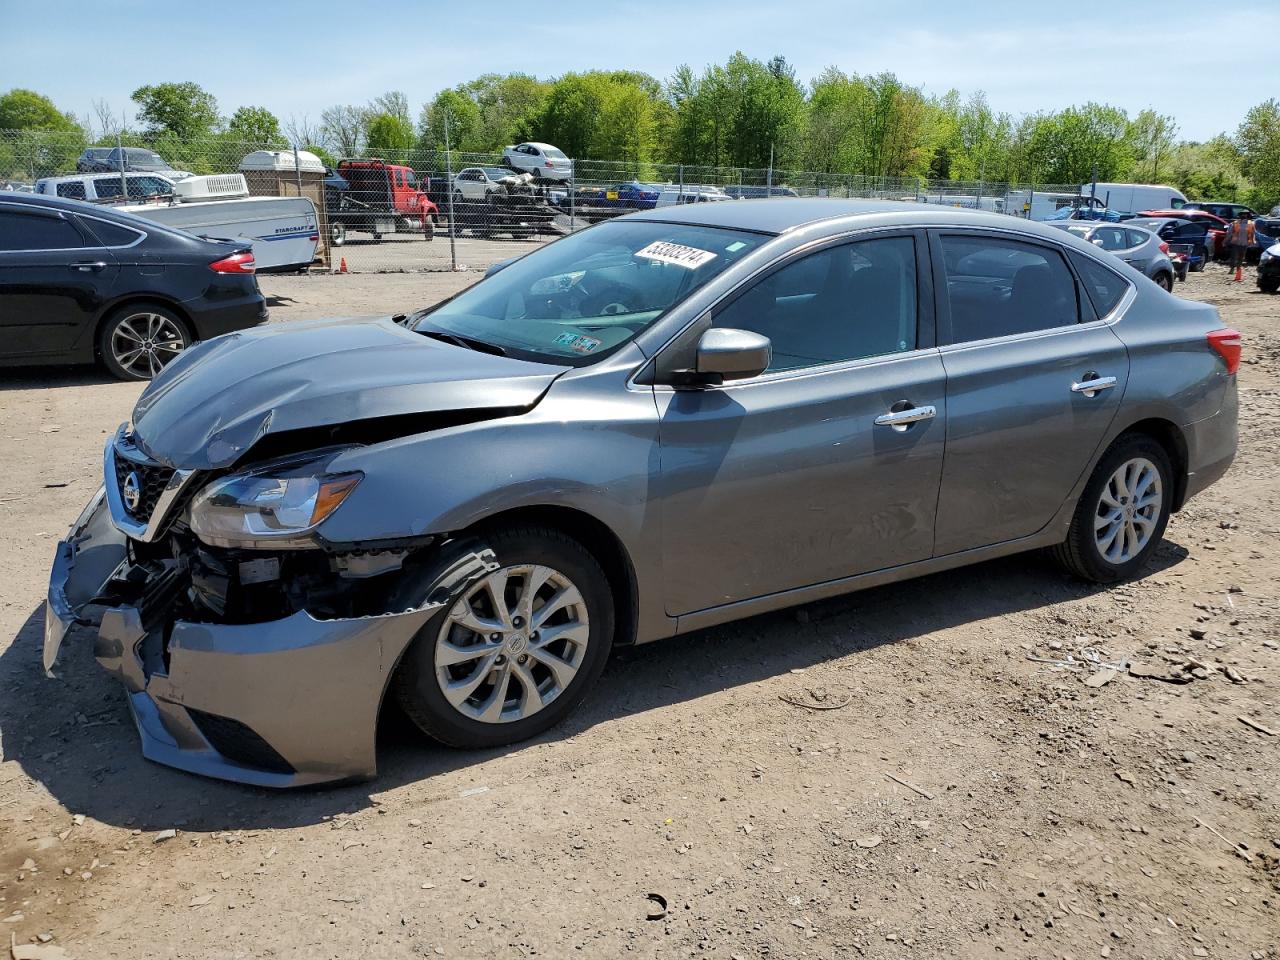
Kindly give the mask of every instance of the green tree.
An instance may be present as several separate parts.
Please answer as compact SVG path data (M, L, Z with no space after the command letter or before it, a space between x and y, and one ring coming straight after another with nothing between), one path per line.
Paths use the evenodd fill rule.
M481 152L487 147L480 138L480 107L470 95L457 89L449 89L440 92L433 100L422 108L419 125L420 134L419 145L422 150L442 150L446 148L446 138L450 149L466 152Z
M1134 154L1134 167L1132 172L1135 179L1150 183L1159 183L1162 175L1167 175L1169 158L1176 144L1178 126L1173 117L1159 114L1152 110L1147 109L1140 112L1129 124L1128 135Z
M167 132L182 140L193 140L212 131L220 121L216 99L194 82L165 82L141 87L131 93L131 98L138 106L137 117L147 125L147 133L154 136Z
M414 129L410 122L399 116L388 113L378 113L369 118L366 130L366 148L369 153L390 156L403 160L405 153L413 148L415 141Z
M282 132L278 118L264 107L242 106L236 110L229 120L227 131L230 140L247 145L252 145L256 148L267 148L278 149L288 145Z
M47 130L71 131L80 130L79 125L71 114L60 112L50 98L28 89L14 88L0 96L0 130L42 129Z
M1239 155L1242 173L1252 181L1253 187L1249 194L1249 202L1265 210L1280 202L1280 100L1272 98L1250 110L1236 132L1234 144Z

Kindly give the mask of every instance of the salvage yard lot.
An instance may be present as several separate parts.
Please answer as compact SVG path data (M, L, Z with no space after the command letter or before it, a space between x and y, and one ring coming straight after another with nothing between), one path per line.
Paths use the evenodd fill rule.
M53 546L97 485L104 439L127 415L141 388L89 371L29 371L0 383L0 436L8 480L0 494L0 553L9 563L0 591L0 934L22 944L45 933L72 958L251 957L992 957L1280 957L1280 734L1280 634L1280 303L1212 267L1177 291L1219 305L1225 322L1244 332L1239 455L1230 473L1175 516L1144 577L1108 591L1076 583L1033 554L873 590L617 654L584 707L548 736L509 749L462 753L426 745L395 715L385 717L375 782L281 794L200 779L144 762L118 685L94 666L89 632L70 636L56 682L40 671L41 607ZM446 296L477 274L261 278L275 321L399 312ZM1101 687L1085 686L1085 674L1045 664L1088 647L1188 683L1121 675Z

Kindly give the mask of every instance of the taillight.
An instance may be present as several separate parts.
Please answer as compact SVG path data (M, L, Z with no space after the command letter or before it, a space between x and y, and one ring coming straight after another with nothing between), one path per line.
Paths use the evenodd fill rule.
M1209 332L1207 338L1210 347L1222 357L1226 364L1228 374L1233 375L1237 373L1240 363L1242 348L1241 334L1233 329L1227 328Z
M1159 245L1161 252L1167 254L1169 253L1170 248L1168 243L1162 241Z
M241 251L209 264L210 269L216 273L223 274L255 274L255 261L253 253L249 251Z

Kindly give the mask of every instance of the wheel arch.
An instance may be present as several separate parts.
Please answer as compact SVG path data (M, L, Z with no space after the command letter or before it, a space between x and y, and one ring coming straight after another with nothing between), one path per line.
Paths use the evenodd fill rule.
M1171 513L1180 510L1185 500L1188 477L1189 452L1183 431L1172 421L1158 417L1149 417L1130 424L1120 432L1107 448L1108 450L1125 437L1131 435L1143 435L1149 437L1159 443L1168 456L1174 472L1174 494L1171 506Z
M633 562L623 541L608 525L591 514L570 507L555 505L530 505L515 507L487 516L473 524L463 535L472 536L483 542L485 529L530 525L550 527L579 542L599 562L605 573L614 602L615 646L630 646L636 642L639 604L637 579Z
M101 359L100 338L105 322L121 308L146 304L155 304L173 312L183 324L193 344L199 341L195 325L191 316L181 303L162 294L140 293L131 293L123 295L107 304L101 309L92 326L91 350L95 358Z

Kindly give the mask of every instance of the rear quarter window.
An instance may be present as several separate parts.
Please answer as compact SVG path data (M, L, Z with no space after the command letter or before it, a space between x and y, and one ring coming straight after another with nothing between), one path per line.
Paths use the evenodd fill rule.
M57 184L56 192L59 197L84 200L86 198L85 185L82 181L70 181Z
M1128 288L1128 283L1117 274L1087 256L1071 251L1069 255L1082 280L1088 296L1099 317L1104 317L1116 308Z

